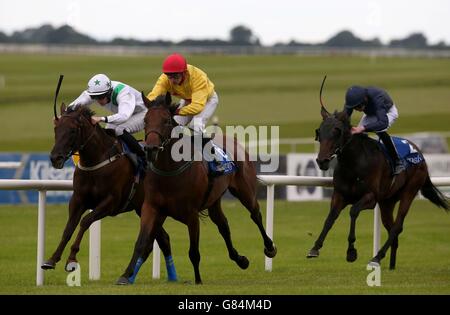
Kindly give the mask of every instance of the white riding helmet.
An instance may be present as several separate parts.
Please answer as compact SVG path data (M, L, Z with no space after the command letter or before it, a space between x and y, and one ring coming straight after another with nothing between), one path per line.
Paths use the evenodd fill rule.
M96 74L89 80L88 84L87 93L92 96L95 95L101 95L106 93L110 91L112 87L111 82L111 80L104 74Z

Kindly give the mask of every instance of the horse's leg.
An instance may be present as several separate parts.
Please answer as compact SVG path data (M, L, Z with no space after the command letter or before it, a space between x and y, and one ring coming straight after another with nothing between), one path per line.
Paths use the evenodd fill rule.
M202 283L199 270L200 257L199 246L199 235L200 233L198 216L195 215L188 223L188 227L190 242L189 257L194 268L195 278L195 283L200 284Z
M339 215L341 211L348 203L344 200L343 196L338 193L334 190L330 206L330 211L326 219L322 230L312 249L311 249L307 255L307 258L314 258L319 256L319 251L322 247L327 234L332 227L335 221Z
M395 221L389 233L389 237L383 246L379 251L375 257L373 257L370 263L379 264L381 260L385 257L386 253L390 246L393 246L395 241L396 247L393 254L391 252L391 258L394 254L394 261L390 265L390 269L395 269L396 251L398 247L398 235L402 232L403 228L403 223L406 216L417 192L406 191L401 197L398 212Z
M168 281L177 281L177 276L176 271L171 252L170 239L168 234L162 226L160 232L156 235L156 239L160 248L163 253L165 260L167 273Z
M228 251L230 259L236 262L238 266L242 269L247 269L249 265L248 259L244 256L240 256L237 251L233 246L231 238L231 235L227 219L224 214L221 207L221 201L220 199L214 203L208 210L209 216L213 222L217 225L218 229L224 240L226 244Z
M142 208L140 230L134 249L133 255L130 262L125 271L117 281L116 284L123 285L134 283L137 274L140 268L147 258L153 248L153 243L163 224L166 217L159 214L158 210L147 202L144 202Z
M267 257L271 258L275 256L277 252L277 250L273 242L267 234L265 229L263 225L262 216L260 210L259 204L256 198L256 190L252 189L252 185L239 185L243 187L234 187L230 186L229 190L232 195L239 199L242 204L248 209L251 215L251 218L256 225L257 225L264 242L264 252ZM236 181L236 185L237 184L243 181Z
M81 219L79 231L75 240L71 247L71 251L66 263L66 271L73 271L68 269L71 262L77 262L76 255L78 253L82 239L86 230L89 228L92 223L105 217L111 214L111 210L114 206L114 197L111 195L105 199L94 209L86 215Z
M391 230L394 223L393 212L396 201L396 200L392 199L388 199L381 202L379 202L381 217L382 222L388 233L389 234ZM396 250L398 246L398 237L396 237L393 241L391 248L390 265L390 269L395 269L396 254Z
M356 221L359 214L361 210L368 209L372 209L376 206L376 202L375 197L373 193L367 193L358 201L351 207L350 212L351 221L350 225L350 229L348 239L348 243L347 256L346 258L348 262L354 262L357 258L357 251L354 245L356 238L355 232L356 226Z
M69 216L60 242L56 250L53 254L41 267L43 269L55 269L56 263L60 261L63 252L68 242L72 236L77 226L80 221L82 215L86 210L83 206L79 197L74 194L71 199L69 203Z

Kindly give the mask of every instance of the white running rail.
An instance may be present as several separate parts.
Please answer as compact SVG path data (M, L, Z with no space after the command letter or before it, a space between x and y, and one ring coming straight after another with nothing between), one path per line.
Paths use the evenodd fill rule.
M0 189L9 190L35 190L39 191L38 215L38 231L37 254L36 277L36 285L40 286L44 284L44 271L40 268L44 261L45 245L45 217L46 191L69 191L73 189L72 180L20 180L0 179ZM267 186L266 225L266 231L269 237L273 238L274 195L274 185L322 186L332 187L332 177L326 177L294 176L276 175L259 175L260 184ZM89 279L94 280L100 279L100 221L97 221L91 225L90 230L89 269ZM380 246L380 216L378 204L374 212L373 254L375 255L378 251ZM160 275L160 250L155 240L153 251L153 278L159 279ZM450 177L433 177L431 179L434 185L439 186L450 186ZM265 257L265 271L272 271L272 259Z

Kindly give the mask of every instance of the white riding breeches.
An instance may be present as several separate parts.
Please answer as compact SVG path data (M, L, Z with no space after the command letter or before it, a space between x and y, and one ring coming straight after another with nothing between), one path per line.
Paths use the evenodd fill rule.
M386 129L377 131L377 132L381 132L385 131L390 128L395 121L398 117L398 111L394 103L387 113L388 121L388 126ZM358 125L359 126L363 126L368 124L377 120L377 118L373 116L368 116L364 114L361 119Z
M145 125L144 124L144 119L147 111L145 110L134 114L125 122L118 124L107 123L105 127L107 129L114 129L117 136L118 136L122 135L124 130L131 134L136 133L144 129Z
M214 113L218 105L219 101L218 95L215 91L214 93L207 101L203 110L199 113L193 116L192 115L184 116L178 115L174 116L174 120L181 126L186 126L191 129L195 132L200 134L204 132L206 124L210 118ZM182 99L178 108L182 108L187 103Z

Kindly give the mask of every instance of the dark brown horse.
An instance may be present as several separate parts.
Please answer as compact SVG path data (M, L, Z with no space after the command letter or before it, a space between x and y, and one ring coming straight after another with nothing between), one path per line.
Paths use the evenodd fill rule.
M316 132L317 139L320 143L320 149L317 159L317 163L322 170L327 170L332 157L337 156L337 165L334 171L333 178L334 191L331 200L330 211L326 219L321 233L307 257L318 257L325 238L340 213L347 205L351 204L350 212L351 222L348 240L347 261L352 262L357 259L357 251L354 246L356 220L361 210L372 209L379 203L382 222L388 233L388 239L376 255L371 259L371 264L379 264L386 254L387 250L391 247L390 264L390 269L395 269L399 235L402 231L404 220L412 203L420 189L423 196L439 207L449 210L449 205L447 199L431 182L425 160L410 167L395 177L391 176L391 167L378 142L364 134L351 135L351 129L350 120L345 111L330 114L322 104L321 113L323 120ZM395 205L400 200L397 216L394 221L393 213ZM413 147L419 152L419 148L410 142Z
M124 273L117 282L123 284L129 283L129 278L135 276L150 251L156 234L161 228L167 216L172 217L188 226L190 242L189 256L194 268L195 278L195 283L200 285L201 281L199 269L200 258L199 247L199 215L202 210L207 209L210 218L217 226L226 244L230 258L242 269L246 269L250 263L245 256L240 256L232 243L228 223L221 207L221 198L227 189L249 210L252 219L258 227L264 242L264 251L267 257L275 257L276 249L272 241L267 235L262 223L262 218L256 196L257 180L255 168L248 155L243 148L239 146L236 140L232 138L231 146L224 148L234 159L238 171L216 177L208 176L208 167L205 161L174 161L171 151L174 144L181 140L171 137L171 133L176 124L173 118L174 109L171 105L171 98L168 94L159 96L152 103L143 95L148 111L145 119L146 149L150 169L147 173L145 180L145 197L141 217L141 228L130 263ZM237 159L239 152L246 158Z
M59 245L51 257L42 265L42 269L54 269L56 264L60 260L63 251L78 224L80 223L80 229L71 249L66 265L66 270L69 262L76 262L76 256L84 233L92 223L107 216L114 216L134 209L139 216L144 198L143 180L137 181L134 175L134 167L131 161L124 155L122 147L113 132L107 132L97 124L91 124L91 118L94 113L87 107L80 106L75 110L70 108L66 111L64 103L61 107L61 118L55 117L55 143L50 156L53 167L60 169L64 166L65 161L72 156L74 152L79 151L80 160L73 177L73 193L69 205L69 217ZM176 273L172 261L169 237L165 230L161 228L156 238L165 256L169 280L176 280ZM89 209L93 210L81 219L82 215Z

